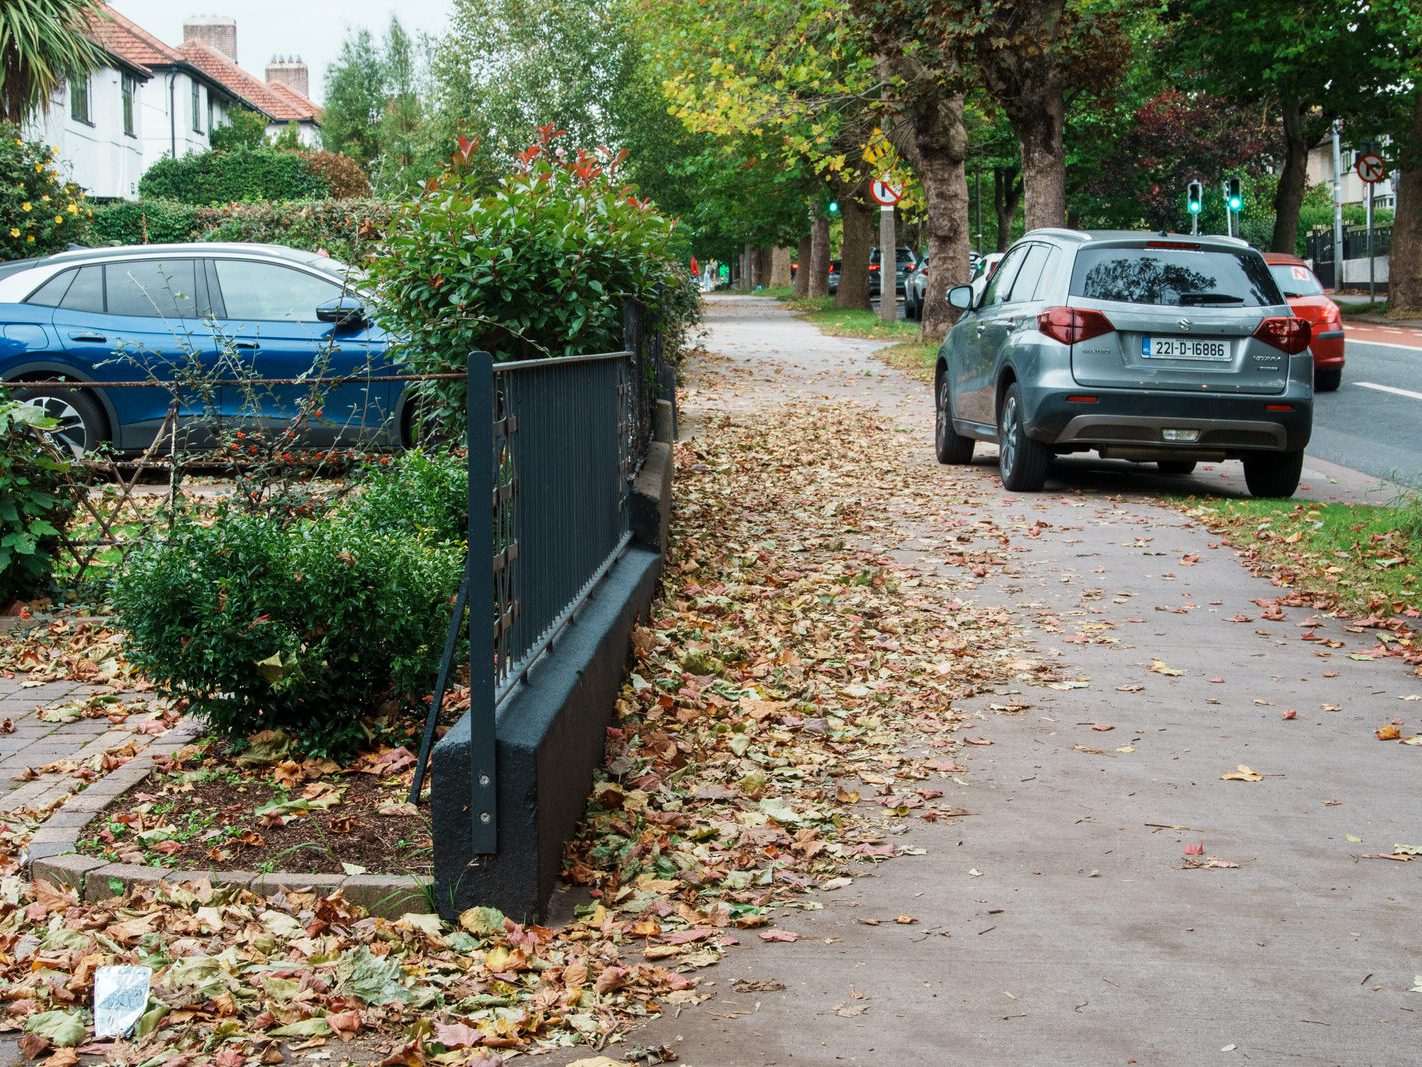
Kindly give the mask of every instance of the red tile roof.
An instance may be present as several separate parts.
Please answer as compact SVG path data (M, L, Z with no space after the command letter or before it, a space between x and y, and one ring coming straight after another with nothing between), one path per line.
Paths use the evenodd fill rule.
M304 117L319 120L322 110L311 100L292 87L282 82L274 81L269 81L265 83L269 89L286 99L293 108L301 112Z
M149 73L151 67L170 65L181 61L177 52L146 31L129 20L107 5L103 5L99 12L88 14L89 36L107 52Z
M239 67L224 54L198 41L188 40L178 47L178 56L240 99L262 111L275 121L315 121L320 110L316 104L288 87L274 85L263 81Z

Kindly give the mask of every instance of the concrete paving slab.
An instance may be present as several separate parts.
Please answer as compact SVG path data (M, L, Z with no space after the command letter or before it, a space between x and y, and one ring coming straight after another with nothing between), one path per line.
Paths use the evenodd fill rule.
M924 785L945 789L944 802L974 813L908 831L926 854L862 869L851 887L816 898L823 910L781 913L776 924L802 934L795 944L763 944L750 931L722 965L700 973L717 998L639 1029L627 1044L672 1046L686 1065L787 1064L1422 1063L1422 996L1408 991L1422 968L1422 924L1416 905L1422 864L1373 858L1400 843L1422 844L1418 749L1377 742L1372 729L1398 715L1422 733L1422 680L1398 660L1350 661L1375 645L1370 635L1297 607L1263 613L1282 590L1251 576L1219 538L1158 499L1187 483L1194 492L1244 496L1238 464L1207 465L1189 479L1168 479L1147 468L1076 459L1059 465L1044 494L999 496L993 519L1019 532L1039 522L1037 537L1013 536L1012 563L983 580L973 596L1012 612L1038 652L1081 688L1001 687L964 705L981 720L971 732L992 742L958 755L967 772ZM932 456L929 390L873 360L873 344L822 337L765 299L713 299L707 363L693 367L683 424L700 433L710 412L767 413L779 404L847 400L869 405L906 430L903 465L924 479L943 477ZM1365 500L1376 481L1309 459L1301 498ZM933 583L942 529L900 530L899 559ZM1239 866L1190 868L1184 849L1199 842L1208 858ZM1258 770L1260 782L1221 781L1241 763ZM975 471L990 484L997 475L987 448ZM1179 676L1150 670L1156 660Z

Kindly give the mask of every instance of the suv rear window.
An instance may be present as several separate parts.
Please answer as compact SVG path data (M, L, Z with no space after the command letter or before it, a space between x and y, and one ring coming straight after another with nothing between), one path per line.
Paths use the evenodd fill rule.
M1167 306L1263 307L1284 304L1279 290L1262 257L1254 251L1151 247L1085 247L1078 250L1071 282L1071 295L1096 300Z

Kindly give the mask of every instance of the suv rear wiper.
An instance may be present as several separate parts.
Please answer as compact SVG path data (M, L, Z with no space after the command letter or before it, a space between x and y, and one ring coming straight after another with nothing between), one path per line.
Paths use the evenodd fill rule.
M1243 304L1244 297L1223 293L1199 292L1187 292L1180 294L1179 302L1182 306L1208 304Z

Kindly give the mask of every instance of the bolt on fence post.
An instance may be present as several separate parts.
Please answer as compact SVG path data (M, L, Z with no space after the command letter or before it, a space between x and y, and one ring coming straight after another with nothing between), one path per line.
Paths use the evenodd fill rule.
M495 514L493 496L497 482L497 461L493 447L494 391L491 353L479 351L469 355L467 381L468 501L470 692L470 807L472 852L485 855L497 852L497 804L493 611L495 602L493 571Z

